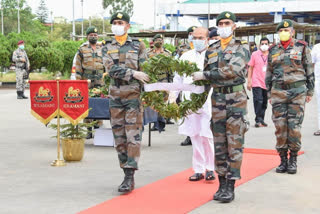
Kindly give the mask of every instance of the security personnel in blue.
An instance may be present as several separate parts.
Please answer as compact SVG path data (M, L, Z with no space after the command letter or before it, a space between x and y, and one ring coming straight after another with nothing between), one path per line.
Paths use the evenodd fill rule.
M231 202L235 196L234 191L235 181L242 178L240 174L243 154L244 138L245 133L248 129L248 123L245 118L247 113L247 95L244 86L246 75L246 68L249 61L249 51L243 45L240 40L234 38L233 33L236 28L236 16L231 12L225 11L218 15L217 19L218 33L222 39L209 47L206 53L204 65L204 71L195 72L193 76L193 80L201 80L205 79L210 81L213 88L212 101L212 117L215 152L215 161L216 169L219 179L219 189L214 195L214 199L223 202Z
M124 12L117 12L112 15L110 22L113 25L111 29L115 36L112 40L107 40L102 50L103 58L103 63L111 79L110 88L109 87L110 103L109 103L111 118L111 124L120 166L123 170L125 175L124 179L118 189L119 192L131 192L134 188L134 173L138 168L138 162L140 155L140 149L142 137L143 107L140 99L140 95L142 88L142 84L149 81L149 76L141 71L141 63L145 62L147 58L147 54L145 44L138 39L129 37L127 33L130 28L130 16Z
M311 58L311 52L306 42L294 39L295 32L293 26L293 21L286 19L278 24L276 30L279 35L280 43L271 46L269 50L268 61L268 66L266 74L266 81L267 94L272 106L272 119L275 125L276 130L275 134L277 139L276 148L279 154L281 160L280 164L276 169L276 173L284 173L295 174L297 171L297 158L298 152L301 148L301 128L304 117L305 102L310 102L314 91L314 70ZM290 152L290 157L288 161L288 152Z

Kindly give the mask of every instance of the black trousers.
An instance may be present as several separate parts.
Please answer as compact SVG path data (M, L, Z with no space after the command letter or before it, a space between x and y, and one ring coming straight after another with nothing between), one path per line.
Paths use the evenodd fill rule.
M268 100L267 95L267 90L264 89L259 87L253 87L252 89L253 95L253 99L255 114L256 115L255 120L256 123L264 122L265 112L267 108L267 104Z

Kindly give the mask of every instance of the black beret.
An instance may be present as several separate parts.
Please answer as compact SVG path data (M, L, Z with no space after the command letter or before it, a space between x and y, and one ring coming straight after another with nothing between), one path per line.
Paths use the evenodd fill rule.
M220 35L217 34L217 28L213 28L210 32L209 34L209 38L215 37Z
M278 25L277 24L276 31L279 31L280 27L281 28L293 27L293 22L292 21L288 19L286 19L282 20Z
M125 21L129 23L130 22L130 18L128 14L124 12L118 12L114 13L111 17L110 23L111 25L113 21L116 20L121 20Z
M157 34L153 37L153 41L154 41L159 38L163 39L163 35L161 34Z
M196 26L192 26L187 29L188 35L191 31L192 32L198 27Z
M235 14L229 11L225 11L221 13L217 16L216 23L217 27L219 22L219 21L223 19L229 19L233 21L234 22L236 22L236 18Z
M89 35L91 33L98 33L98 31L96 27L92 26L88 28L87 27L86 35Z

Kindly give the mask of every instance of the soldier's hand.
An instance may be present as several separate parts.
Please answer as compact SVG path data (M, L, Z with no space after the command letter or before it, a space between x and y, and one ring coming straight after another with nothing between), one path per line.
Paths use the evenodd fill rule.
M201 80L205 80L206 78L204 75L204 73L200 71L201 72L194 72L192 75L193 81Z
M21 62L25 62L27 61L23 58L22 57Z
M309 103L311 101L312 97L313 96L306 96L306 102Z
M133 74L133 77L138 80L145 84L147 82L150 80L149 76L143 72L137 71L136 70Z
M108 73L106 72L104 73L103 74L103 80L107 75L108 77Z

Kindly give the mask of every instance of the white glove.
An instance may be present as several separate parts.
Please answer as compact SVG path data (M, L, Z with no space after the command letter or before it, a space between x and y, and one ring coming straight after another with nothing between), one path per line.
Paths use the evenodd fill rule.
M192 74L193 80L194 81L200 80L204 80L207 78L203 75L205 74L201 71L197 72L195 72Z
M147 82L150 80L148 75L143 72L138 71L134 71L133 76L134 78L140 81L145 84Z

